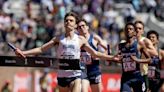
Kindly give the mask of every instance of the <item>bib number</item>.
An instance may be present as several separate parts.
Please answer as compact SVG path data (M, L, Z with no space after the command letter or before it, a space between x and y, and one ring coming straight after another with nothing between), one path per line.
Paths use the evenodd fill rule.
M149 66L148 71L148 77L151 78L155 78L155 69L157 69L153 66Z
M136 62L124 62L123 64L123 68L125 72L132 71L136 70Z
M74 55L62 55L62 58L65 59L74 59Z
M86 52L82 52L81 55L81 61L86 64L91 64L92 62L91 55Z

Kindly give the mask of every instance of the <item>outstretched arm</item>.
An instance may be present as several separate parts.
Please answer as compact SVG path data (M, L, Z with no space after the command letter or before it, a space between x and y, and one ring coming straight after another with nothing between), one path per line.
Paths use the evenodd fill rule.
M87 41L84 37L80 37L80 40L82 41L79 41L83 43L80 45L84 47L83 48L93 56L99 58L108 60L112 60L115 59L113 60L117 59L119 59L113 56L109 55L99 52L98 52L93 49L92 50L92 46L91 48Z
M54 44L58 42L58 39L56 38L54 38L42 46L40 47L35 48L30 50L25 51L21 51L21 50L17 48L15 51L16 55L20 56L21 55L26 55L24 56L29 55L35 55L43 53L43 52L48 50L50 48L54 46Z

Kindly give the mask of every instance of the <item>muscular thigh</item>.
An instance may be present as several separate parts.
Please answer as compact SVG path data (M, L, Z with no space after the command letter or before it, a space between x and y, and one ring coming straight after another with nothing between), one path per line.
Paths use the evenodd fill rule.
M76 79L70 83L70 87L68 88L72 91L70 92L81 92L81 78L78 78Z
M89 79L91 86L92 92L101 92L102 90L102 84L101 79L101 75L100 74L98 75L90 76Z
M84 79L83 78L81 84L82 82L82 92L88 92L89 86L90 86L89 81L90 80Z

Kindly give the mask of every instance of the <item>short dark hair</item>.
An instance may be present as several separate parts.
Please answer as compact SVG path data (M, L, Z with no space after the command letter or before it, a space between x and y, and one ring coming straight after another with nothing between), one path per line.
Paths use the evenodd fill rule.
M148 30L147 37L148 39L151 34L155 34L157 38L158 40L159 38L159 36L158 32L157 32L154 30L150 30L149 32Z
M136 25L138 23L142 25L144 29L144 23L142 21L138 20L133 23Z
M135 27L134 23L130 22L126 23L126 24L124 29L127 30L127 27L130 25L132 25L134 28L135 31Z
M73 16L75 19L75 20L77 24L79 17L78 19L78 15L74 12L69 12L65 15L64 20L69 16Z
M83 18L78 18L78 19L77 23L84 22L85 22L86 25L88 25L88 22Z

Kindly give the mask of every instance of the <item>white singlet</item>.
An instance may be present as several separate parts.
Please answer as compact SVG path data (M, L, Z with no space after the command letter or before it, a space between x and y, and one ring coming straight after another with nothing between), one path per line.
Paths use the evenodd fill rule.
M57 58L60 59L80 59L80 50L81 52L79 44L79 38L77 34L74 34L73 38L71 40L67 40L63 34L60 38L59 45L57 51ZM69 77L67 78L72 77L81 76L81 70L63 70L59 69L57 73L58 73L58 77Z

